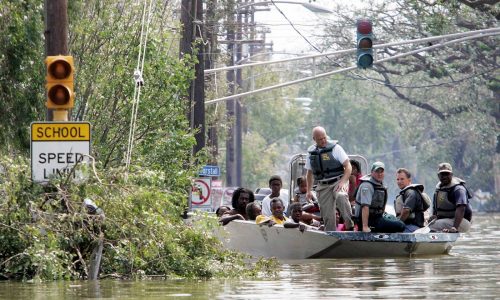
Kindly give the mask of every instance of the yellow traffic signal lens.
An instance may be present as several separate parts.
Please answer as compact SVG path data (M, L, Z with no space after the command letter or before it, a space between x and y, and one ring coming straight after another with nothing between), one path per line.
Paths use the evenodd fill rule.
M363 49L368 49L372 48L372 40L369 38L364 38L359 41L359 43L358 48Z
M71 66L67 61L59 60L53 63L49 66L49 70L48 70L51 76L52 76L56 79L63 79L68 78L71 74L72 71Z
M66 87L62 85L56 85L52 87L51 87L48 92L48 98L56 105L64 105L68 104L71 98L71 91Z

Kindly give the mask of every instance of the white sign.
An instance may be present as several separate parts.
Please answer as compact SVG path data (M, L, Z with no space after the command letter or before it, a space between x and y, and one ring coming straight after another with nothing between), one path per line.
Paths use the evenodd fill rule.
M211 200L211 178L197 178L194 182L191 193L191 209L211 210L212 203Z
M31 124L31 160L32 180L36 182L48 182L51 177L59 177L71 175L74 181L83 178L81 173L77 172L73 172L73 168L76 164L89 163L90 145L90 123L86 122L40 122Z

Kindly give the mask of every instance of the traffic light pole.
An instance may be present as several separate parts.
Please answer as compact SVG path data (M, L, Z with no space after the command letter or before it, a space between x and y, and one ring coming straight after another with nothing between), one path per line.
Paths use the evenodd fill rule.
M45 33L44 31L45 39L45 46L46 56L66 55L69 53L68 48L68 27L67 4L67 0L45 0ZM47 113L46 117L48 121L69 121L69 115L68 110L56 111L47 108Z

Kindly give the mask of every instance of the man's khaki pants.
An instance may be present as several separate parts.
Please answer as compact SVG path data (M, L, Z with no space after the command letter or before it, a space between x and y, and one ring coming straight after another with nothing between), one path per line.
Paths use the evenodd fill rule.
M344 220L345 224L347 230L352 230L354 224L352 220L352 211L351 206L346 193L338 192L333 191L337 185L339 181L335 183L331 184L318 184L316 190L318 201L320 208L321 217L323 218L325 229L325 231L336 231L337 224L336 223L336 209L339 209L340 215Z

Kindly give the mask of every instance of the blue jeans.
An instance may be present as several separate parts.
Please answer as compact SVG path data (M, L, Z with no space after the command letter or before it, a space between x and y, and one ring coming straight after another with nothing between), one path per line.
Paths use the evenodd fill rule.
M372 230L372 232L383 233L391 233L402 232L404 231L406 226L405 223L399 220L389 220L381 216L379 217L373 217L375 218L370 217L369 220L368 224L369 226Z
M413 224L406 224L404 232L407 233L411 233L418 229L422 228Z

